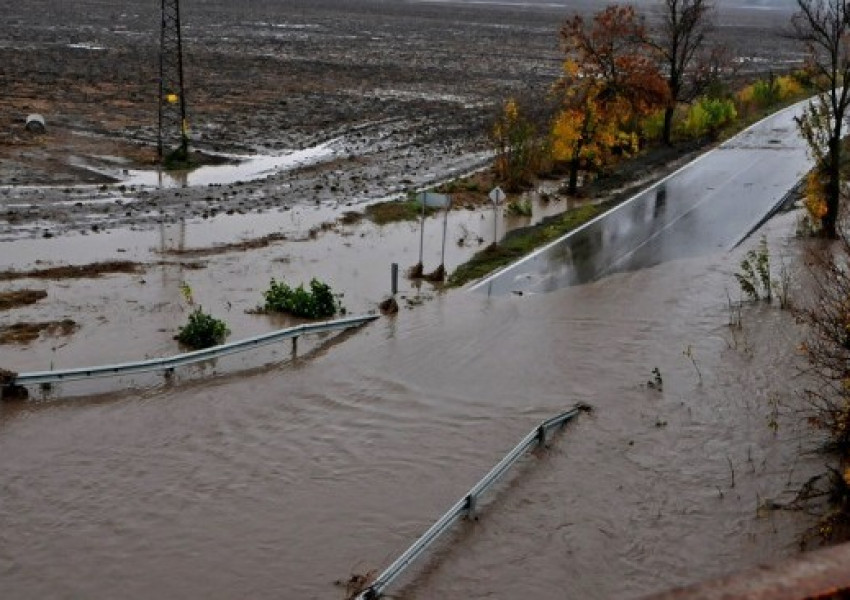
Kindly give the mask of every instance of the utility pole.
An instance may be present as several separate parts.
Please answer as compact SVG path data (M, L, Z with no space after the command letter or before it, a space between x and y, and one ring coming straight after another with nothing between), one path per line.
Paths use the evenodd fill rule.
M159 75L159 118L157 142L159 162L184 163L188 162L188 122L186 116L186 102L184 88L182 48L179 0L162 0L162 9Z

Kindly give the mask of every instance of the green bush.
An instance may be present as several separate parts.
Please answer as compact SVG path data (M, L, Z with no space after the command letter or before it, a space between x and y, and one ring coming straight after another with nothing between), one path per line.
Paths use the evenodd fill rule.
M646 140L657 141L661 139L664 125L664 110L658 110L643 119L641 125L642 133Z
M291 289L285 282L278 282L272 279L268 290L263 293L265 301L264 307L266 311L287 313L300 317L316 319L334 316L338 312L344 313L344 309L338 300L338 296L334 294L329 285L313 278L310 283L310 291L305 290L303 284Z
M178 330L178 335L174 337L181 343L194 349L202 349L222 344L230 332L225 322L203 312L202 308L199 306L190 313L187 324Z
M764 108L772 106L781 100L781 89L776 78L772 76L765 80L758 80L753 85L753 99L757 106Z
M701 98L690 107L684 126L686 133L694 137L698 137L707 134L712 137L716 137L721 128L735 120L738 115L733 101L728 99Z
M530 217L532 216L532 205L530 201L526 199L527 200L518 200L508 203L506 208L507 214L511 216Z

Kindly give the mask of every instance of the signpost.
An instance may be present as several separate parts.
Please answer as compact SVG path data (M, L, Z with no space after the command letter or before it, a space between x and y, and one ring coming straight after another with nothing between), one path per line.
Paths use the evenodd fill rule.
M426 213L426 207L437 208L445 208L447 213L451 204L451 199L448 195L431 192L421 192L416 195L416 200L421 203L422 207L420 231L420 245L419 262L411 272L411 277L422 277L424 273L424 229ZM447 224L447 214L444 224L443 253L443 258L445 254L445 240Z
M444 268L445 260L446 243L447 233L448 217L451 206L451 198L447 196L448 202L445 207L444 218L444 223L442 245L441 261L440 266L442 269L445 274L445 266Z
M506 194L501 188L497 186L489 193L489 197L494 207L494 245L497 245L498 241L498 207L506 200Z

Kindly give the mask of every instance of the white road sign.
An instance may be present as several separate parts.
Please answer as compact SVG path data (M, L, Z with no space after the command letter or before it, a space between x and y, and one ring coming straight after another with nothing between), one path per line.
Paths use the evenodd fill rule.
M496 187L489 193L489 197L492 202L496 205L500 205L504 202L506 198L506 194L504 192L500 187Z

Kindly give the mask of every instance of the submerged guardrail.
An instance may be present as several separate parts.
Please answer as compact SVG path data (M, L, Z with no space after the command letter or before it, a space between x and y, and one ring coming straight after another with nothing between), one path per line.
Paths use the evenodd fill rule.
M522 441L512 450L423 534L398 558L376 578L374 582L357 596L357 600L375 600L381 597L387 588L416 560L459 519L463 516L473 517L480 496L499 480L533 446L545 444L549 430L564 425L582 412L589 412L592 408L585 404L577 404L574 408L543 422L524 437Z
M284 329L205 349L168 357L93 367L75 368L16 374L12 376L0 386L0 398L3 398L3 387L10 388L36 384L49 384L95 378L128 375L162 371L169 372L176 368L240 352L286 339L292 339L295 343L300 336L350 329L378 319L378 315L363 315L312 324L306 324Z

